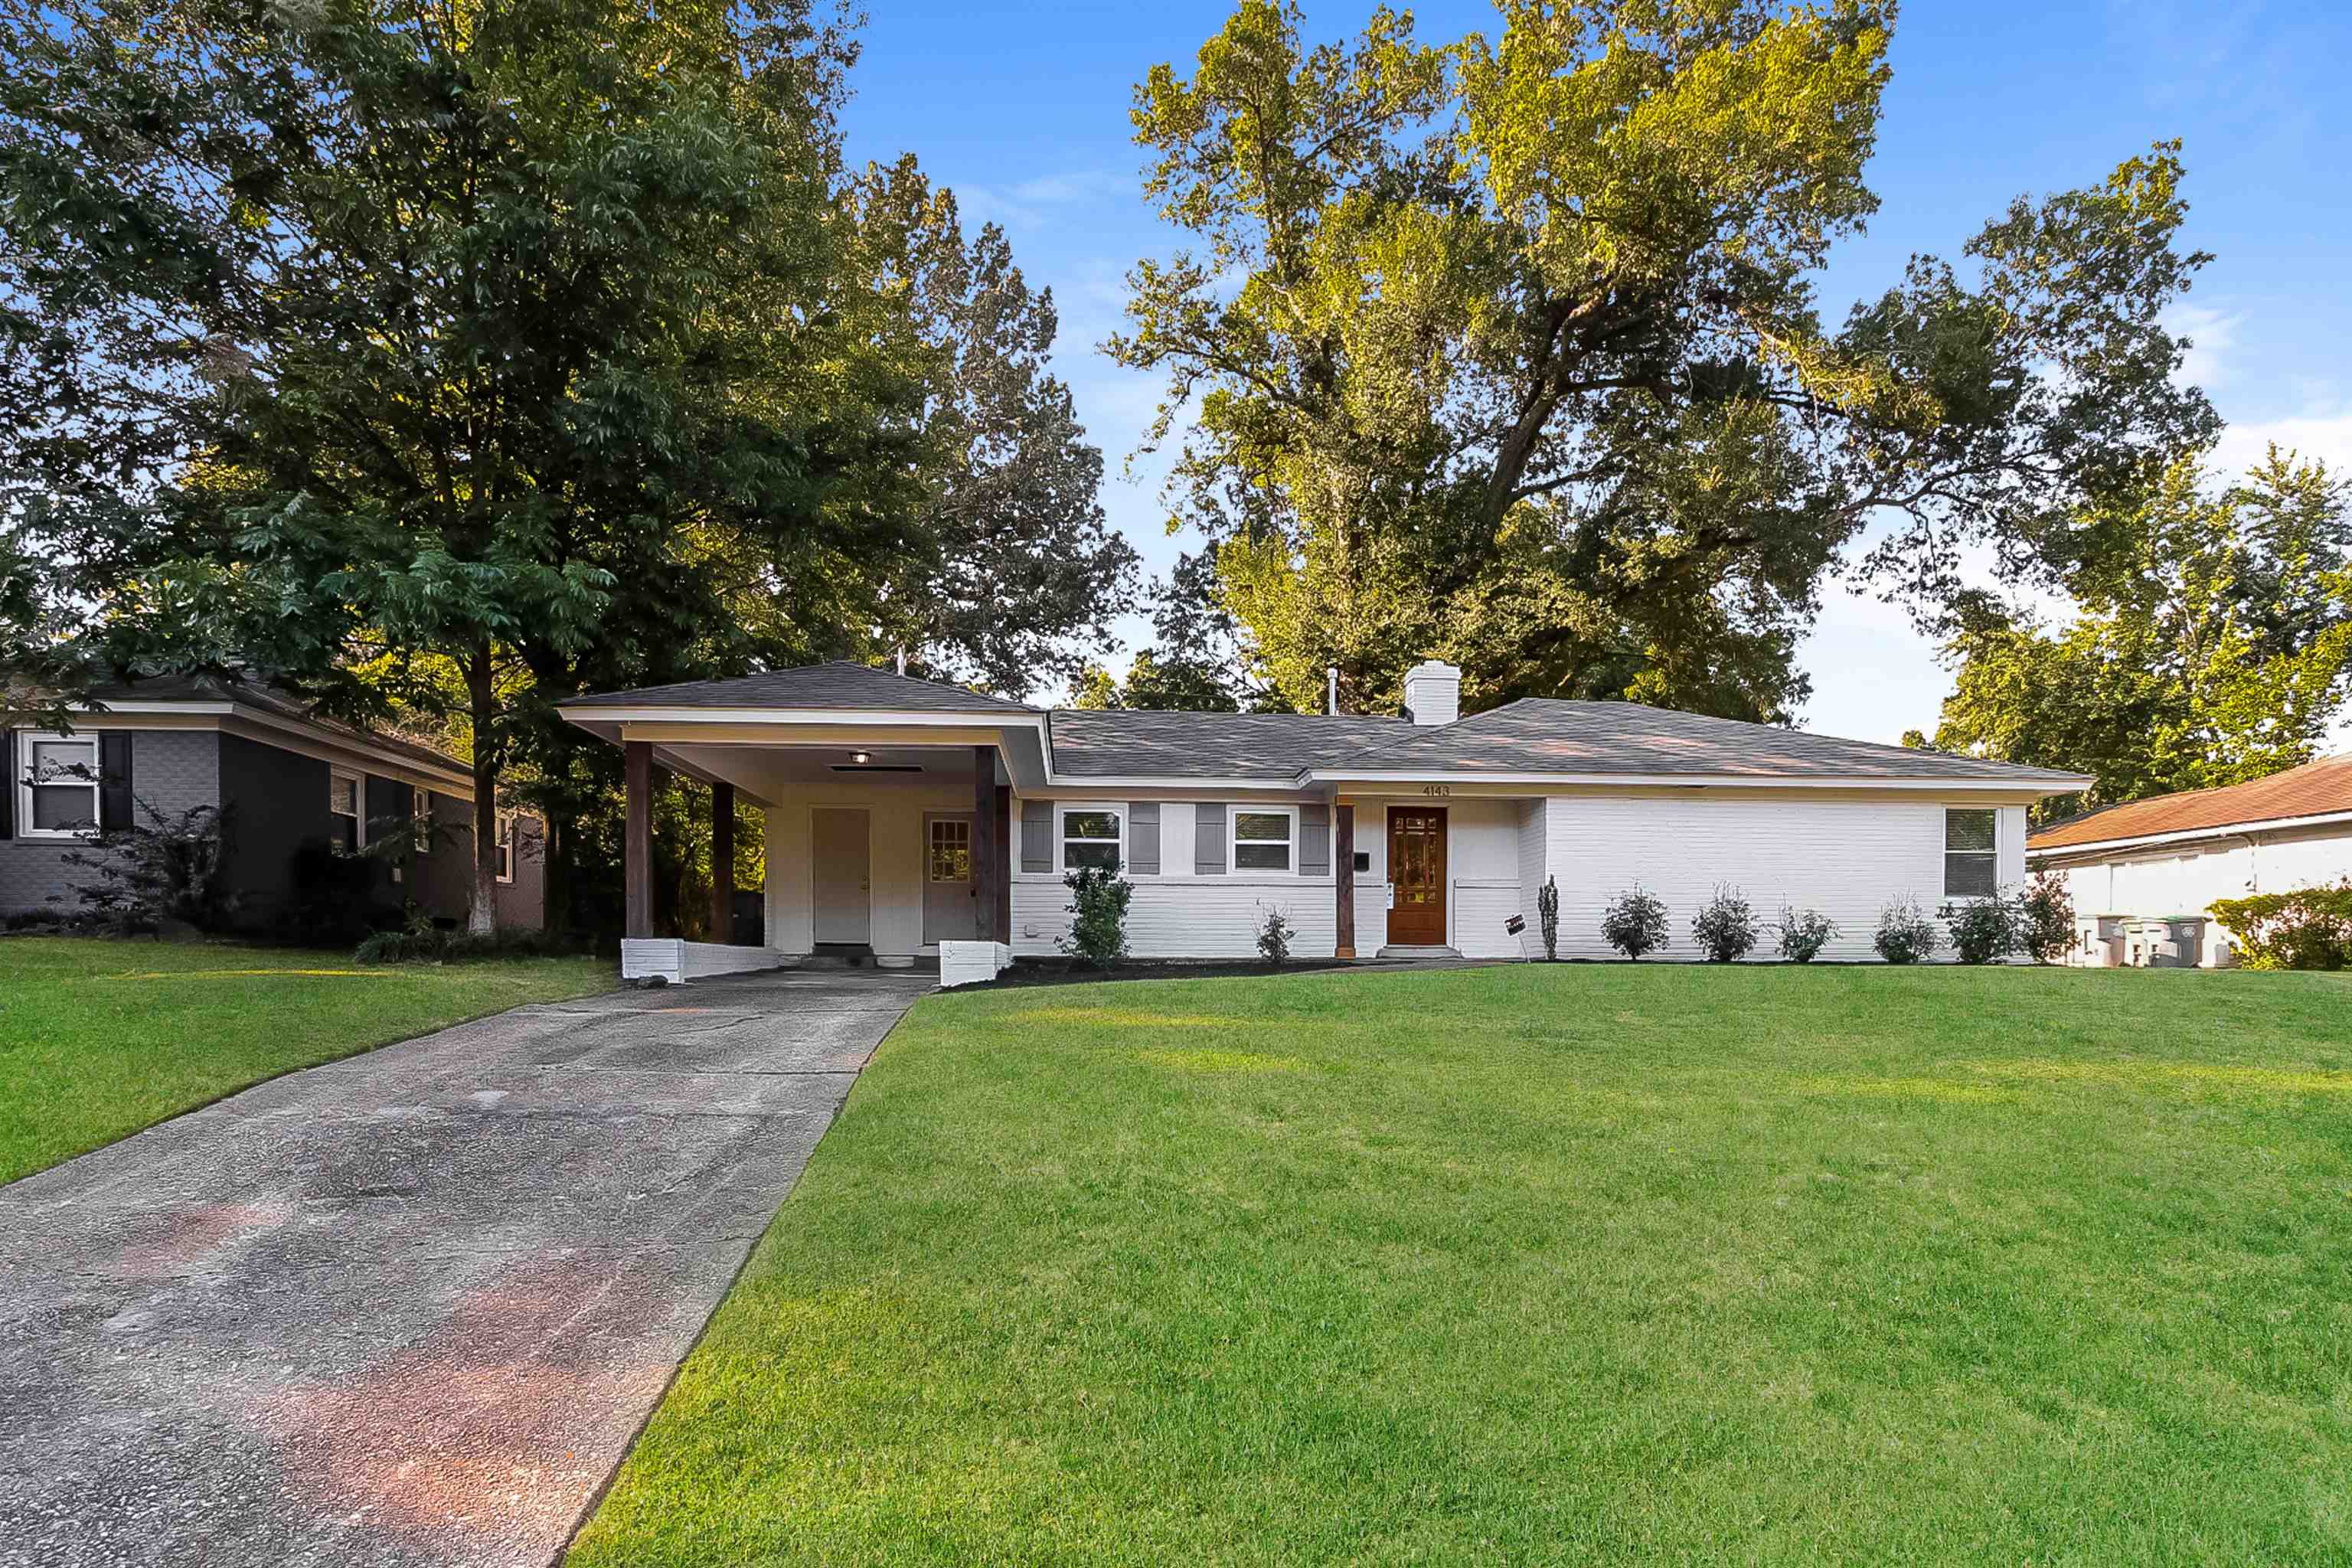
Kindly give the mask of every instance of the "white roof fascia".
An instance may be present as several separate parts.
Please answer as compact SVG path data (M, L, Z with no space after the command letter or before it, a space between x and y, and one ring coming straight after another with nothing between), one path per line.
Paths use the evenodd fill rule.
M1808 789L1887 789L1923 793L1978 792L2057 795L2073 793L2095 782L2085 775L2072 783L2016 779L1889 777L1851 774L1824 775L1544 773L1501 771L1476 772L1363 771L1317 769L1301 776L1315 782L1350 785L1360 783L1518 784L1533 786Z

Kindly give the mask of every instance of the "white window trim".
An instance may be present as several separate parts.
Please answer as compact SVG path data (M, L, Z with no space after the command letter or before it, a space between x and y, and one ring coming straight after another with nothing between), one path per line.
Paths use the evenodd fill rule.
M16 773L17 807L15 826L16 837L28 839L71 841L80 839L102 823L102 803L100 796L100 773L103 765L99 731L85 729L73 734L52 732L17 732L17 750L8 758L8 766ZM36 743L88 744L91 750L92 776L86 786L91 794L91 828L43 828L34 826L34 785L29 775ZM79 781L62 781L45 787L86 787Z
M431 853L435 826L432 805L432 792L427 786L411 785L411 847L413 853L420 856Z
M1118 876L1128 877L1130 856L1129 850L1129 808L1125 802L1055 802L1054 847L1051 874L1056 879L1074 868L1066 863L1067 833L1066 817L1072 814L1108 813L1113 816L1118 826L1117 839ZM1105 839L1080 839L1081 843L1105 843L1113 841Z
M354 848L365 848L367 842L365 774L340 767L331 766L330 815L338 817L347 815L336 808L337 785L345 781L352 782L352 787L354 834Z
M1977 901L1999 898L2000 883L2000 868L2002 829L2001 814L1998 807L1946 806L1942 826L1945 837L1941 864L1941 881L1944 901ZM1993 818L1993 846L1988 850L1956 850L1949 847L1950 815L1958 811L1981 812ZM1957 893L1949 890L1951 860L1955 854L1990 860L1993 868L1992 891L1986 893Z
M1296 805L1244 804L1234 804L1228 808L1225 828L1228 872L1234 877L1299 875L1301 826L1299 810ZM1289 825L1288 864L1281 868L1243 867L1239 860L1239 849L1244 842L1238 838L1238 817L1243 815L1287 816ZM1258 844L1276 842L1268 840L1246 841Z
M512 885L515 880L516 863L518 848L516 834L517 814L499 810L494 815L495 845L499 851L495 881L500 885Z

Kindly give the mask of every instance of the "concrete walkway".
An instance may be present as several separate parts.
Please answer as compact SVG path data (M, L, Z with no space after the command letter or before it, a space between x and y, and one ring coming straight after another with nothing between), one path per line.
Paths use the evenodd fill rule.
M878 1043L931 978L862 972L759 974L520 1009L271 1082L0 1190L0 1564L541 1564L552 1559L619 1459Z

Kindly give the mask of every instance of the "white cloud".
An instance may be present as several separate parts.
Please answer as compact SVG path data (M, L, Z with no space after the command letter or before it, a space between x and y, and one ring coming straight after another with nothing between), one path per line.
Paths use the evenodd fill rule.
M2262 459L2272 444L2308 459L2316 458L2347 476L2352 476L2352 406L2338 402L2331 406L2324 404L2283 418L2229 425L2217 445L2212 461L2221 476L2233 479Z
M2245 319L2244 313L2195 304L2178 304L2165 311L2162 323L2167 331L2191 342L2179 374L2180 379L2210 392L2228 384L2233 376L2229 359L2238 342L2238 329Z

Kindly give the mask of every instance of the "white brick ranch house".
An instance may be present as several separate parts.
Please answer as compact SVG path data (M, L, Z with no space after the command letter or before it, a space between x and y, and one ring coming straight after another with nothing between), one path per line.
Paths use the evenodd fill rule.
M948 979L993 972L1013 956L1053 954L1067 926L1066 868L1115 862L1135 885L1129 942L1137 957L1251 957L1265 910L1286 910L1302 958L1386 954L1541 955L1537 896L1547 877L1558 879L1561 956L1608 956L1598 921L1608 900L1637 883L1664 899L1675 915L1675 956L1689 957L1688 916L1718 883L1736 884L1768 919L1784 904L1823 910L1843 932L1824 957L1867 958L1880 910L1907 895L1932 910L2023 878L2028 805L2087 784L2082 776L1612 702L1527 700L1458 719L1459 671L1430 661L1411 672L1400 717L1047 710L846 662L583 698L562 705L568 720L626 749L630 789L625 973L684 979L840 951L898 965L945 956ZM765 946L657 941L651 932L649 799L654 767L664 766L761 805L766 816Z

